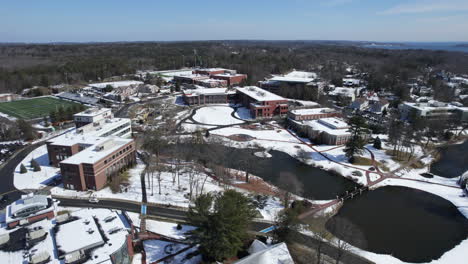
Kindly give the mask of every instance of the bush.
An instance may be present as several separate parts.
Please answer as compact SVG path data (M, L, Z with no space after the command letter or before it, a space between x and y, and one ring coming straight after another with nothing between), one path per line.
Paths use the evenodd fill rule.
M41 167L40 166L36 160L32 159L31 162L31 167L32 167L34 172L41 171Z
M23 174L27 173L27 170L25 166L23 165L25 164L21 164L20 169L20 173Z

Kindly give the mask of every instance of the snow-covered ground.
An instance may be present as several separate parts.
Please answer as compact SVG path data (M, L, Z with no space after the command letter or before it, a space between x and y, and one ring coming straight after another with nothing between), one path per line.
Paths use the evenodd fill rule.
M186 237L186 233L190 231L195 229L195 227L188 225L181 225L182 228L179 230L177 229L177 225L176 223L147 219L146 222L146 227L148 231L168 237L174 239L178 240L182 240ZM128 212L126 213L130 218L134 226L139 227L140 225L140 215L136 213Z
M16 168L14 174L14 186L18 189L39 189L45 187L50 180L55 177L59 175L60 170L50 165L46 145L43 145L31 152ZM33 158L38 162L41 167L41 171L34 172L32 166L31 168L30 162ZM22 163L27 169L27 173L23 174L20 173L20 167Z
M190 203L188 197L189 173L180 173L180 189L178 186L177 177L173 183L173 174L169 172L161 172L161 194L158 193L158 184L156 174L153 176L154 182L153 189L147 189L148 197L148 202L152 203L165 204L182 207L188 207ZM99 191L94 192L94 196L101 198L112 198L133 201L141 201L142 197L140 175L146 166L139 161L135 167L129 170L130 176L128 190L121 193L113 193L109 187L107 187ZM193 177L202 185L202 184L206 177L206 181L203 187L203 192L215 192L224 190L216 181L209 177L204 173L200 173ZM66 196L81 197L89 197L89 193L65 189L61 187L56 187L51 190L53 194ZM152 187L147 184L147 188Z
M185 122L187 123L183 123L181 126L184 130L184 132L190 132L203 131L207 129L214 128L217 126L206 125L192 124L194 123Z
M229 125L242 123L243 122L232 117L231 114L234 110L234 109L228 106L221 106L215 105L217 106L208 106L199 108L193 118L196 121L204 124L213 125Z

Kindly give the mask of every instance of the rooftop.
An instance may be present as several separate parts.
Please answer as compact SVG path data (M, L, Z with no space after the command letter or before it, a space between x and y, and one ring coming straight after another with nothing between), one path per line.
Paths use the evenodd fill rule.
M235 91L231 90L230 90L227 88L199 88L197 89L183 90L183 91L186 96L190 96L209 95L216 95L231 94L235 94Z
M108 132L125 124L131 122L130 119L122 118L114 118L110 119L102 120L98 123L94 123L88 124L77 129L74 129L69 132L48 140L47 143L55 145L64 146L72 146L78 144L82 144L91 145L102 142L106 139L101 137Z
M13 215L19 211L20 211L26 208L38 206L43 207L47 207L48 205L47 195L33 195L31 196L26 196L21 198L10 205L10 214Z
M293 71L287 74L283 75L277 75L270 79L268 80L271 81L289 82L308 83L313 81L317 78L317 74L312 72L298 71L293 70Z
M246 95L252 98L257 101L263 101L282 100L286 100L286 99L280 96L260 88L255 86L246 86L248 87L239 88L241 87L236 88L237 91Z
M241 74L237 73L236 74L228 73L225 73L221 74L216 74L212 76L219 77L234 77L241 76L245 76L245 74Z
M104 241L102 237L95 221L92 217L87 217L87 218L75 220L66 224L60 225L59 231L56 233L56 237L57 245L60 246L60 250L66 253L71 253L78 250L92 248L103 245ZM73 239L69 239L72 234Z
M95 88L100 88L100 89L104 88L109 85L113 87L114 88L123 87L133 85L139 85L144 83L140 81L128 80L126 81L119 81L111 82L93 83L88 85Z
M292 113L296 115L310 115L319 114L330 113L337 112L333 109L329 108L313 108L309 109L301 109L291 110L291 114Z
M106 113L110 113L111 111L111 109L107 108L90 108L82 112L74 114L74 116L87 117L92 117L100 115Z
M98 98L86 96L78 93L64 92L63 92L56 95L57 97L79 102L93 105L98 103L99 101L99 99Z
M303 124L310 126L313 130L322 131L323 131L331 135L337 135L335 136L345 135L349 135L350 133L347 128L340 128L343 126L347 126L347 124L343 121L339 119L335 118L323 118L316 120L304 121Z
M421 111L426 111L445 110L460 110L464 112L468 112L468 107L462 107L454 105L455 104L441 102L433 100L430 101L426 103L422 103L404 102L403 104L410 106Z
M101 140L100 142L96 142L95 144L88 147L74 155L62 161L61 163L68 164L93 164L103 159L111 154L116 151L123 146L133 141L133 139L124 139L115 137L113 138L100 138Z

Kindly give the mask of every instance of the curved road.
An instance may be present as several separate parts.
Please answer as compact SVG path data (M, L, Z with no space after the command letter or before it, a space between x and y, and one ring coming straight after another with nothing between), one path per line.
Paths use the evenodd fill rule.
M3 202L0 206L0 209L2 209L8 204L20 198L20 196L24 193L16 189L14 185L14 172L18 164L30 153L35 149L45 143L42 142L30 145L23 148L14 154L12 158L5 162L0 168L0 195L8 195L8 200Z

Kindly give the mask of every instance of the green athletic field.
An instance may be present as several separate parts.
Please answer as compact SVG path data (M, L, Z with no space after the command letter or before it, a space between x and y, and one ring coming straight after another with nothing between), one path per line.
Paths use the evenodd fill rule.
M62 106L65 108L78 104L73 102L63 100L52 97L39 97L36 98L7 102L0 103L0 112L1 112L14 117L27 120L44 117L49 115L51 111L56 109Z

